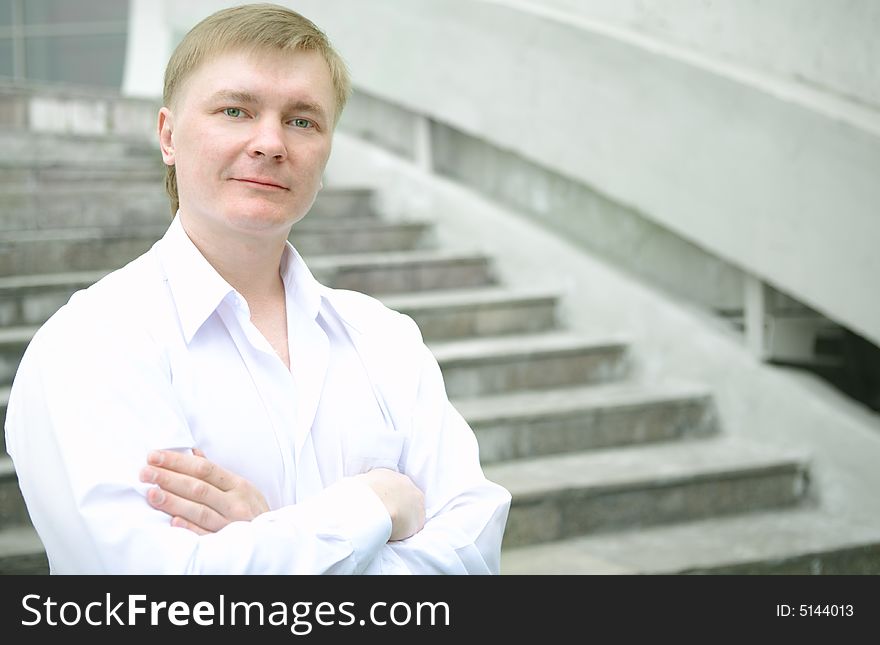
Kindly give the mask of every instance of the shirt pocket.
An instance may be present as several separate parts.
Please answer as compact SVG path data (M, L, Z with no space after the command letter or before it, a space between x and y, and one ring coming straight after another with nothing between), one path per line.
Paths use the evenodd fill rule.
M383 429L366 433L362 436L350 441L350 445L345 447L344 470L344 476L351 476L367 472L375 468L385 468L399 472L400 468L399 464L401 459L404 445L404 434L393 430Z

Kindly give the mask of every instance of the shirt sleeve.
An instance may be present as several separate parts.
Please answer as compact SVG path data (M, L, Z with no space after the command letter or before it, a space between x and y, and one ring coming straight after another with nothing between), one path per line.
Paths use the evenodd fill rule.
M420 532L405 540L387 543L364 573L419 574L498 574L500 569L500 551L511 500L510 492L485 478L479 461L478 446L474 432L448 400L440 368L428 348L422 343L422 366L405 457L402 462L402 469L425 494L426 524Z
M307 502L270 511L249 522L235 522L213 534L202 536L170 525L169 516L149 506L145 498L149 485L139 482L138 475L151 448L191 448L192 441L183 412L177 404L169 368L161 351L148 341L132 343L132 336L98 320L74 321L62 312L44 326L32 341L20 365L11 392L6 424L8 445L31 518L46 548L52 573L165 573L169 574L362 573L390 537L391 521L379 498L364 484L351 478L338 481Z

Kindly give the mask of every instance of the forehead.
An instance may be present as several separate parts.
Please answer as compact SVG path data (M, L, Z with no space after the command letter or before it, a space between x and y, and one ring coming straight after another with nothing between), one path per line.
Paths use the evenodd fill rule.
M217 54L197 67L182 84L181 100L186 102L206 100L218 92L245 92L268 101L275 99L307 101L321 105L328 113L333 113L335 93L329 66L319 51L285 50L232 50Z

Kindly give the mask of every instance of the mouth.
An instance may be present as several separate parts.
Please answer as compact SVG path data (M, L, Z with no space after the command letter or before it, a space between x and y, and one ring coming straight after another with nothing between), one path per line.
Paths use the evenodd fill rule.
M284 186L277 183L270 179L258 178L231 178L235 181L246 184L252 187L273 190L290 190Z

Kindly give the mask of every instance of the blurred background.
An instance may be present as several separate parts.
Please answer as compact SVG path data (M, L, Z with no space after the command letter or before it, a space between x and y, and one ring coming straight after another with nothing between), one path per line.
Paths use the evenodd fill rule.
M297 0L283 3L321 26L350 66L355 91L340 124L325 183L350 212L352 194L369 193L365 207L388 227L421 224L419 240L403 250L389 243L373 249L384 263L395 253L468 253L486 258L485 277L405 286L345 282L336 263L326 270L330 283L375 292L419 320L461 408L478 434L490 475L515 491L505 566L510 572L735 571L875 572L880 562L880 501L873 499L880 456L880 253L880 4L871 0ZM0 134L3 138L0 225L0 305L41 313L6 317L9 373L28 335L62 300L22 300L23 287L44 295L47 266L69 287L81 286L150 246L167 215L154 130L165 65L176 43L202 17L236 3L211 0L0 0ZM503 388L489 355L510 358L518 346L542 376L511 376ZM531 459L545 471L575 472L547 497L516 467ZM586 375L584 361L613 337L625 359ZM620 478L644 466L633 455L646 444L645 478L627 488ZM479 377L455 371L480 347ZM684 452L673 438L706 449L708 437L723 442L706 453ZM765 478L740 491L734 485L762 468ZM772 458L749 448L737 458L740 443L781 452ZM540 296L551 309L540 314L524 305ZM597 520L607 508L635 508ZM424 301L431 287L447 300ZM314 255L340 250L316 243ZM634 552L660 553L649 563ZM787 492L770 492L772 479Z

